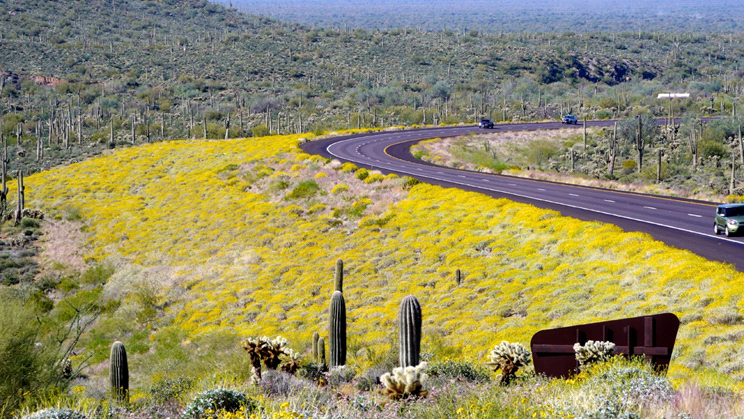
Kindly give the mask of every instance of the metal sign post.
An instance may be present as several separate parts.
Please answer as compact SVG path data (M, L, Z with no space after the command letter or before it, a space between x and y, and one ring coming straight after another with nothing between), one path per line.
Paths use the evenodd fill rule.
M579 343L583 346L588 340L613 342L616 346L616 353L627 356L642 355L659 370L666 370L671 358L680 322L676 315L668 313L587 324L539 331L532 337L531 344L534 365L536 373L552 377L567 377L578 372L579 364L575 357L574 344Z

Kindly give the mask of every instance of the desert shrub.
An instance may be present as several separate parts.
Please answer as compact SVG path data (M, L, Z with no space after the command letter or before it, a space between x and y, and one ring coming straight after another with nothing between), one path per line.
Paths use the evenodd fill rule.
M636 171L637 165L637 163L633 160L627 160L622 162L623 172L625 175L630 174Z
M320 188L319 186L314 180L310 179L302 181L291 191L284 197L287 199L299 199L308 198L313 196L319 192Z
M327 371L327 367L321 363L311 362L302 364L300 368L297 372L297 376L304 379L318 383L325 382L326 378L325 373Z
M617 401L609 399L604 399L598 408L587 412L583 412L579 417L583 419L640 419L639 415L635 413L624 411L622 406Z
M193 387L193 380L189 378L177 378L173 379L166 379L155 382L150 390L150 393L156 403L161 404L165 403L171 400L178 399L180 396Z
M350 382L353 380L357 373L353 368L346 366L340 366L332 369L327 374L327 380L328 384L334 387L342 385Z
M614 358L611 362L594 364L586 368L588 379L582 383L582 388L588 391L592 389L601 389L609 395L618 399L618 402L626 408L646 405L653 402L669 403L677 394L668 380L656 373L651 365L646 363L641 358L630 361L620 358Z
M341 172L355 172L358 168L355 164L348 162L341 164L340 168Z
M53 349L48 345L36 346L39 324L31 304L24 304L16 297L7 292L3 292L1 296L3 302L0 306L0 367L0 397L6 410L13 411L23 403L27 395L37 394L57 385L61 376L59 368L55 368L55 359L53 355Z
M86 419L86 416L79 412L71 409L63 408L60 409L56 408L49 408L32 413L23 417L23 419Z
M364 168L361 168L357 170L355 174L355 177L360 180L365 180L369 175L370 174L368 170Z
M78 207L67 206L62 209L62 219L69 221L78 221L83 218L83 214L82 209Z
M87 269L83 272L80 279L82 283L87 284L96 285L100 285L105 284L108 280L113 274L115 270L111 263L104 262Z
M23 218L21 221L21 226L24 228L39 228L39 223L37 220L29 218Z
M711 140L707 140L699 142L699 155L704 158L707 158L715 155L721 157L727 156L728 154L725 146L721 143L717 141Z
M291 374L281 371L270 370L263 373L259 385L262 392L269 397L285 397L296 392L310 388L312 386L316 386L314 384L300 379Z
M378 387L378 384L380 384L380 377L388 371L392 369L392 367L388 368L375 367L366 371L355 379L355 386L358 390L363 391L370 391Z
M381 182L385 180L385 176L379 173L373 173L364 179L364 182L368 184L370 183L377 182Z
M419 183L418 179L412 177L406 176L401 177L401 182L403 189L407 190L411 188Z
M542 165L548 162L549 159L556 156L560 153L559 147L550 141L546 140L534 140L529 143L527 150L527 156L530 162L537 165Z
M253 136L258 137L263 137L268 135L269 134L269 130L267 126L263 124L253 127L252 132Z
M609 119L612 117L612 113L609 111L605 109L600 109L602 110L597 111L595 115L595 118L598 119Z
M431 363L426 372L432 377L440 377L450 379L463 379L469 382L486 382L490 380L490 372L484 368L477 366L475 366L470 363L459 361L448 360L441 362L435 362Z
M289 181L288 180L283 178L282 176L271 181L268 188L269 191L276 192L281 191L287 189L290 185Z
M257 403L251 399L246 397L245 393L223 388L218 388L209 390L199 393L191 403L187 407L183 415L184 418L192 419L205 418L210 416L215 412L225 411L226 412L237 412L241 407L245 407L247 413L252 411L256 408Z
M331 191L332 194L337 194L342 193L349 190L349 188L347 185L343 184L338 184L334 186Z

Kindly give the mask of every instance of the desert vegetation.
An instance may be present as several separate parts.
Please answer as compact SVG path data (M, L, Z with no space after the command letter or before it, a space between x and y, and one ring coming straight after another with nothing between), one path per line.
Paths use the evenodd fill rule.
M11 174L20 168L29 173L81 160L110 148L170 139L197 138L219 139L371 127L469 122L485 116L498 121L555 119L570 111L594 119L667 114L668 102L655 99L658 92L689 91L692 96L675 104L675 114L732 116L742 91L740 79L741 36L730 33L665 33L644 31L616 33L542 33L430 32L414 29L367 30L358 28L310 27L247 14L203 0L153 2L61 1L28 1L0 4L1 111L1 128L12 149Z
M741 367L738 360L740 274L728 267L661 244L639 233L624 233L614 226L581 222L529 206L363 171L355 166L300 153L297 135L236 140L162 142L106 152L103 156L29 176L26 180L27 206L44 210L42 242L59 243L60 225L75 224L85 236L69 243L77 250L52 249L61 261L47 260L39 275L6 292L20 303L50 320L49 332L74 320L77 310L90 322L75 342L68 380L49 384L56 392L34 390L18 400L12 415L54 405L124 414L177 415L202 391L224 387L242 392L265 410L247 414L303 414L309 417L349 416L357 403L364 414L424 416L444 417L458 411L464 418L533 413L542 391L579 391L581 381L554 382L531 376L528 369L509 380L517 384L499 390L497 376L485 370L493 346L504 340L528 345L531 334L543 328L670 310L683 320L667 380L639 367L670 390L667 401L690 392L704 400L726 394L715 408L734 409ZM400 301L412 293L421 304L420 359L427 362L420 401L391 401L376 392L375 379L401 365L397 325ZM344 367L323 377L318 359L330 360L329 305L334 290L343 295L346 335ZM295 377L266 368L255 385L255 364L240 342L263 336L286 339L286 347L279 346L273 368L291 360L297 364ZM111 344L118 340L127 346L129 404L109 403ZM611 408L640 415L651 414L639 403ZM70 269L79 259L89 268L81 275ZM567 408L549 417L576 415L575 406ZM604 404L598 400L582 407L592 413ZM452 371L453 376L437 384L436 374ZM339 407L333 400L339 397L357 401ZM461 374L476 383L448 382ZM693 410L661 403L676 412ZM317 387L320 377L329 387Z
M609 181L644 182L653 163L640 151L666 147L669 160L658 164L665 182L688 177L690 193L726 194L719 181L727 160L735 161L742 36L731 33L512 33L310 27L247 14L206 1L45 1L0 2L0 134L2 138L0 334L0 415L4 418L158 418L217 419L381 417L710 418L741 416L742 273L610 225L582 222L526 205L432 185L302 153L297 144L328 134L470 122L485 116L501 122L552 119L570 111L589 119L628 118L619 128L614 168L594 160L606 156L608 131L592 131L580 141L559 132L509 155L493 154L508 149L487 138L456 140L461 163L497 170L549 172ZM614 357L603 343L578 349L581 371L563 381L538 376L530 366L529 339L539 329L665 311L677 314L682 323L669 372L657 371L640 360ZM672 137L648 121L671 111L655 94L674 90L690 90L691 97L674 103L673 113L685 116ZM631 142L637 120L647 128L643 144ZM684 143L687 133L698 140L695 151ZM735 169L728 195L738 194ZM722 118L698 127L700 116Z

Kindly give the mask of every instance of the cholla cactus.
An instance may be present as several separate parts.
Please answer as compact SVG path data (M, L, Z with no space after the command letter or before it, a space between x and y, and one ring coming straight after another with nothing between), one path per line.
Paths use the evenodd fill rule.
M489 356L489 361L487 364L495 367L495 371L502 370L501 384L505 385L509 385L512 380L516 378L516 373L520 367L528 365L531 361L531 354L521 343L511 343L504 341L494 347Z
M273 370L277 368L281 362L280 355L289 355L288 351L292 351L287 347L287 340L279 336L272 340L267 337L263 337L265 343L265 347L263 361L267 368Z
M299 355L300 354L289 348L285 351L288 358L287 362L282 365L281 368L282 371L287 372L294 375L300 367L299 359Z
M279 336L273 339L265 336L260 338L250 338L242 343L243 348L249 354L251 361L253 375L252 379L255 383L261 379L261 360L268 369L275 370L281 362L280 355L288 355L291 359L293 352L287 345L287 340Z
M588 340L584 346L578 343L575 343L573 348L576 353L576 358L581 366L597 362L603 362L608 360L613 355L615 348L615 343L604 341L596 341Z
M251 380L256 384L261 378L261 367L262 351L263 343L261 339L257 338L250 338L245 341L241 343L244 349L248 354L250 358L252 367L252 375Z
M423 371L427 368L427 362L422 362L416 366L409 366L404 368L400 367L393 369L392 374L388 373L383 374L380 378L385 387L381 392L393 399L399 399L409 397L425 397L429 392L423 389L423 385L428 377Z

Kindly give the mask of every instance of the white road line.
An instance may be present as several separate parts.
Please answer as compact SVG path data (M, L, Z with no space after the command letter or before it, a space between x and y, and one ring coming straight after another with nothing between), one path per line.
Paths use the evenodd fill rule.
M547 191L545 189L539 188L538 187L538 191Z
M702 218L702 215L692 214L688 214L688 216L699 218Z
M714 238L736 244L743 245L739 241L701 232L678 227L673 225L659 223L637 218L581 206L564 203L538 197L526 195L488 187L481 187L481 189L489 191L543 202L555 205L567 207L610 216L619 218L667 228L692 234L699 236ZM333 156L340 158L344 158L333 153L330 149L333 144L339 146L343 143L356 140L352 138L334 143L326 147L326 151ZM475 185L429 176L430 179L447 182L469 187L474 187ZM397 171L407 174L414 174L405 166L398 166ZM653 207L645 207L643 208L657 209ZM419 171L423 169L415 168ZM509 185L516 186L514 183ZM414 165L416 163L408 163Z
M569 197L570 196L578 197L580 195L577 194L569 193Z
M643 208L654 210L656 210L656 209L655 207L645 206Z
M615 203L615 201L611 200L604 199L604 202L613 203Z
M509 184L507 185L509 186L518 186L515 184L511 183Z
M466 178L466 176L462 175L458 175L458 177L462 178Z

